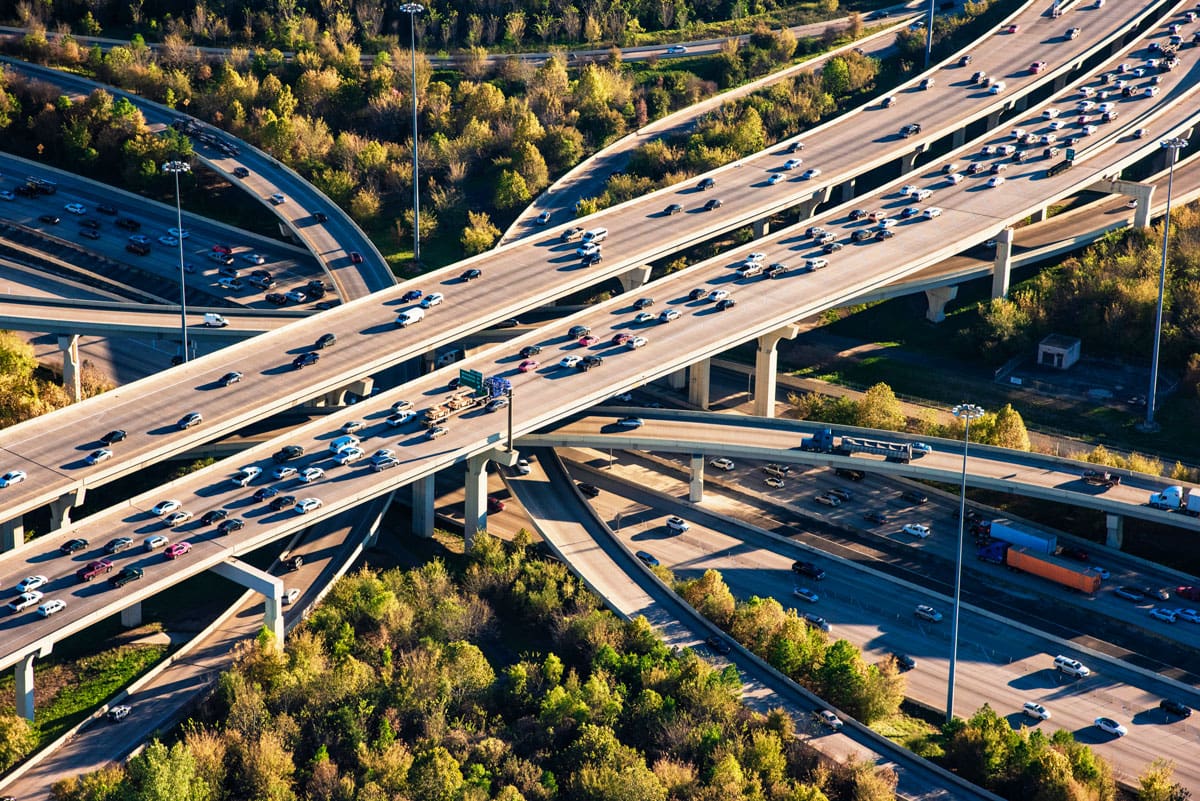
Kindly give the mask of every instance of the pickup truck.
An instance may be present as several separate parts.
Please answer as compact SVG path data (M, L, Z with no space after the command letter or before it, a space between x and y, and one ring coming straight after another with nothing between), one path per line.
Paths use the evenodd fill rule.
M106 574L112 571L114 567L113 563L108 560L96 560L80 568L76 572L76 577L81 581L87 582L102 574Z

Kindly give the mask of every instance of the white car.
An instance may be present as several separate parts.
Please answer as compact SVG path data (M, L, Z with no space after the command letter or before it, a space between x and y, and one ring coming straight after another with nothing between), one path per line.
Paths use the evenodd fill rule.
M43 596L41 592L31 591L32 592L23 593L11 601L7 605L11 612L20 612L39 603Z
M243 488L253 481L253 479L260 475L262 471L260 467L254 466L247 466L236 472L231 480L236 485Z
M558 366L562 368L576 368L581 363L582 358L578 356L572 355L570 356L566 356L559 360Z
M365 452L361 449L353 446L340 450L334 457L334 461L340 465L344 466L358 461L365 457Z
M840 731L843 727L843 722L835 713L830 710L822 710L816 715L822 724L835 731Z
M345 422L340 428L340 431L344 434L352 434L361 430L366 426L361 421L354 420Z
M1096 107L1096 103L1091 100L1082 100L1076 103L1077 110L1082 113L1092 112Z
M660 313L658 317L661 322L668 323L680 318L681 314L677 309L668 309Z
M785 482L780 478L776 476L769 476L765 478L765 483L772 488L781 489L785 487Z
M146 550L149 551L164 547L169 544L169 538L164 535L153 535L144 539L143 544Z
M87 209L82 204L76 203L70 203L64 207L67 212L77 215L83 215L87 213Z
M300 596L301 592L299 588L290 588L285 591L281 598L282 604L287 605L294 603Z
M257 253L246 253L241 256L242 260L254 265L263 265L266 260L263 256Z
M295 289L285 293L285 297L289 300L295 303L303 303L308 300L307 295L302 291L298 289Z
M943 618L942 614L931 606L925 604L921 604L916 606L914 613L919 618L932 622L940 622Z
M162 516L178 510L182 507L182 503L178 500L170 499L161 502L152 508L152 512L157 516Z
M269 201L274 205L278 205L282 204L286 202L286 197L281 193L275 193L269 196Z
M23 482L27 477L26 471L21 470L10 471L0 476L0 488L5 488Z
M1143 94L1148 97L1153 97L1157 95L1160 91L1160 87L1156 86L1148 86L1143 89Z
M1188 609L1178 610L1177 617L1188 622L1200 624L1200 614L1197 610L1188 608Z
M786 176L782 173L774 173L769 176L767 183L770 185L774 185L784 180Z
M1065 37L1070 40L1074 40L1079 36L1081 32L1081 28L1077 27L1073 27L1066 30Z
M688 48L683 45L673 45L668 47L666 52L669 54L683 54L688 52Z
M321 508L323 504L321 500L316 498L305 498L298 501L294 507L294 511L300 514L305 514L311 511Z
M1065 127L1065 123L1061 120L1053 120L1048 125L1049 129L1055 131L1060 130Z
M131 711L131 707L127 705L119 705L111 708L106 712L106 717L109 721L118 722L128 717Z
M716 468L726 471L732 470L735 466L733 461L731 459L724 457L717 457L710 460L709 465Z
M1095 718L1095 725L1105 732L1120 737L1127 735L1127 729L1121 724L1110 718L1104 717Z
M1004 184L1005 178L999 175L990 177L986 185L991 188L995 188L1000 186Z
M277 480L284 480L296 476L298 472L297 468L286 465L282 465L275 468L272 473L273 478Z
M1149 615L1153 618L1166 622L1175 623L1177 618L1177 612L1173 609L1161 607L1156 607L1150 611Z
M903 526L903 532L917 537L923 539L929 537L931 532L928 526L921 524L910 523Z
M744 264L761 263L765 260L766 254L762 252L751 252L745 257Z
M167 235L158 236L158 242L166 246L177 246L181 241L175 237Z
M919 190L918 186L912 184L908 184L901 187L899 194L905 197L911 196Z
M966 178L960 173L953 173L946 176L946 181L952 185L956 185L962 182Z
M311 483L324 478L324 470L318 467L309 467L301 471L299 475L300 481L304 483Z
M678 533L682 533L688 531L690 527L689 523L680 517L676 516L671 516L667 518L666 523L667 528L672 531Z
M804 160L797 158L793 158L786 161L783 166L783 170L791 170L801 166Z
M1089 124L1083 126L1081 130L1081 135L1086 136L1090 136L1096 133L1098 129L1096 125Z
M1001 81L996 81L991 84L989 88L989 94L994 95L998 95L1004 92L1006 88L1005 82Z
M819 595L810 589L797 587L793 591L793 595L810 603L817 603L819 600Z
M821 175L821 170L818 168L810 168L803 173L801 177L805 180L810 180L815 178Z
M923 188L910 195L911 198L919 201L928 199L932 194L932 190L927 188Z
M48 583L47 577L43 575L33 575L25 578L20 581L15 588L18 593L24 593L39 589Z
M441 304L444 300L444 296L442 293L434 292L425 296L420 302L421 308L427 309Z
M1043 721L1051 719L1051 713L1042 705L1035 702L1024 702L1022 709L1023 714L1028 717Z
M190 231L187 229L183 229L175 227L169 227L167 233L180 239L186 239L190 237Z
M48 617L66 608L66 603L60 599L53 599L44 603L37 608L37 613L43 617Z
M731 295L730 291L725 289L718 289L711 292L708 297L709 301L714 303L729 298Z
M388 424L394 427L398 427L407 424L415 418L416 414L414 411L403 411L390 415L387 419Z
M627 349L635 350L644 347L648 344L648 339L641 336L635 336L626 342Z
M1042 118L1048 120L1058 117L1061 113L1059 109L1055 108L1048 108L1043 110L1042 114Z
M877 224L877 228L882 229L886 229L894 227L898 224L898 220L894 218L883 218Z
M517 463L516 468L518 475L529 475L531 472L531 466L528 460L524 458L520 458Z
M942 209L938 207L928 207L923 212L923 216L928 219L932 219L942 215Z

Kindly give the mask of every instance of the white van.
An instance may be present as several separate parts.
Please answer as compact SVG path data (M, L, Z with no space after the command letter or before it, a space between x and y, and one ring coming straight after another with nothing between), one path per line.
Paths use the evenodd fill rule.
M604 241L607 237L609 231L602 227L585 231L581 239L582 244L593 243L598 243Z
M414 308L400 312L396 319L396 325L400 327L405 327L423 320L425 316L425 310L420 308Z
M206 327L225 327L229 325L229 323L221 314L215 313L205 313L203 325Z
M345 435L334 439L330 443L329 448L330 452L336 454L347 448L356 447L360 444L360 440L356 437L352 435Z
M1054 657L1054 666L1057 671L1073 677L1086 677L1090 675L1090 669L1078 661L1062 655Z

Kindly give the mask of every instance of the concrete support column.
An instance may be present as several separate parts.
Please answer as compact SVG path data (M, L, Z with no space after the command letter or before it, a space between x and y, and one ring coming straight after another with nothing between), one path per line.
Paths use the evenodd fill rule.
M908 153L902 154L900 158L900 175L904 175L912 171L915 166L915 162L921 151L919 149Z
M1031 219L1032 223L1037 223L1044 222L1048 217L1048 211L1047 207L1041 207L1031 215Z
M687 368L682 368L665 376L665 380L669 388L676 390L682 390L687 384Z
M1123 543L1123 528L1124 518L1122 515L1110 514L1106 514L1106 545L1109 547L1120 549Z
M705 459L703 454L692 454L691 459L691 468L689 490L689 502L698 503L703 500Z
M212 569L214 573L264 596L265 603L264 618L264 626L271 631L275 638L278 647L282 648L285 634L282 599L283 591L283 579L269 574L235 558L232 558L225 562L216 564Z
M650 265L642 265L634 268L618 276L623 292L627 293L643 287L650 279L651 269Z
M486 529L487 521L487 465L491 460L510 467L516 464L519 453L501 448L494 448L468 457L466 465L464 515L464 542L467 552L473 547L475 535L477 531Z
M4 552L14 550L24 544L25 538L23 523L23 516L18 517L0 523L0 552Z
M1018 112L1022 113L1026 111L1028 107L1028 94L1024 94L1017 98L1011 107Z
M706 358L689 366L688 371L688 400L690 404L704 410L709 409L711 362L710 358Z
M1151 184L1120 180L1102 180L1089 187L1090 190L1105 192L1112 194L1123 194L1136 200L1137 204L1134 217L1134 227L1145 228L1149 226L1151 221L1151 210L1155 187ZM1163 153L1167 152L1164 148Z
M754 221L752 225L754 238L757 239L762 238L770 233L770 223L769 218L764 217Z
M965 131L965 126L955 130L952 135L952 149L956 149L962 147L965 143L966 129Z
M411 530L414 535L425 538L432 538L434 531L435 509L435 498L434 475L428 475L414 481L409 485L411 489Z
M86 489L82 486L75 490L64 494L50 503L51 520L50 525L52 531L70 525L70 512L73 507L81 505L84 501Z
M856 178L850 178L841 185L841 194L840 196L841 202L848 202L856 196Z
M795 325L787 325L775 331L759 336L757 342L755 369L755 383L754 414L761 417L775 417L775 404L777 361L777 343L783 339L795 339L800 329Z
M797 221L803 221L812 217L820 201L816 198L812 197L800 203L797 207Z
M34 675L34 660L37 655L31 653L22 658L14 667L15 677L15 699L16 713L20 716L31 722L35 720Z
M69 398L74 402L79 402L82 398L79 349L78 351L78 335L69 335L65 336L58 336L58 346L63 355L63 386Z
M136 603L121 610L120 617L121 625L126 628L133 628L141 625L143 621L141 601Z
M996 239L996 251L994 256L993 277L991 297L995 299L1006 297L1009 289L1011 275L1012 243L1014 233L1012 228L1006 228L1000 232Z
M1000 122L1002 112L998 110L989 114L986 121L986 125L988 130L996 128Z
M436 367L436 350L431 350L421 355L421 374L423 375L432 372Z
M945 321L945 308L948 303L956 298L958 289L957 285L951 285L932 288L925 290L927 304L926 319L934 323L939 323Z

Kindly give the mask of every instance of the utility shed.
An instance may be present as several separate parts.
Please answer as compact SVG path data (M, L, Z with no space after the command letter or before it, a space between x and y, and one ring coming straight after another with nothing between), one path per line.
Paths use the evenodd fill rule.
M1038 344L1038 364L1042 366L1062 370L1066 370L1073 366L1080 358L1081 344L1080 338L1057 334L1049 334Z

